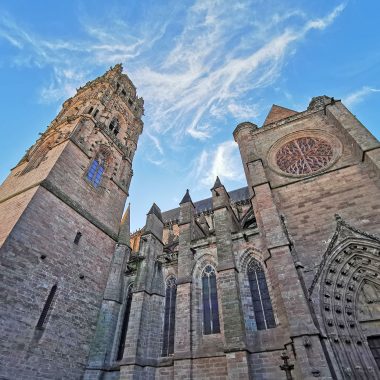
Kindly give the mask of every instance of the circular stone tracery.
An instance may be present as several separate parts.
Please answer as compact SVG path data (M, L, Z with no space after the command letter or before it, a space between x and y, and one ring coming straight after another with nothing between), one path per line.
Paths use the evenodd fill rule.
M323 168L329 164L333 157L333 147L325 140L318 137L301 137L290 141L283 145L276 153L276 163L281 170L287 173L295 175L303 175L315 172Z

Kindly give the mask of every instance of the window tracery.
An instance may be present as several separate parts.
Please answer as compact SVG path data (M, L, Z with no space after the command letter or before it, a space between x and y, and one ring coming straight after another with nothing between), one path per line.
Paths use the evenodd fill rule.
M117 118L114 118L111 122L109 126L109 130L113 132L115 135L116 136L119 132L120 128L119 126L119 122Z
M215 270L212 266L208 264L204 269L202 273L202 289L203 311L203 326L205 335L211 334L220 333L219 313L218 306L217 286L216 281L216 275Z
M247 271L251 294L257 330L262 330L276 327L275 326L275 322L273 310L270 297L264 272L262 267L260 263L253 259L248 266Z
M276 153L276 162L279 168L284 172L295 175L303 175L315 172L323 168L329 164L333 157L333 148L326 140L319 137L309 136L305 136L294 139L284 144Z
M92 183L94 187L98 187L101 181L105 168L105 162L104 158L101 157L97 157L99 158L94 159L87 174L87 179Z

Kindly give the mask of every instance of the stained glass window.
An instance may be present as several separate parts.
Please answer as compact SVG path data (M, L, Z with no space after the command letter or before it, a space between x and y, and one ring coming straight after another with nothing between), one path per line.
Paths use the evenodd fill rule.
M101 181L102 176L104 171L104 160L99 159L95 159L92 163L90 168L87 174L87 177L90 181L95 187L98 187Z
M275 320L269 293L265 276L262 266L256 260L252 260L248 267L248 278L250 287L255 318L257 330L262 330L271 328L275 327Z
M217 290L215 269L211 265L207 265L204 269L202 275L202 289L203 311L204 335L212 334L220 332L219 316Z
M117 360L121 360L123 356L125 345L125 341L128 328L129 319L131 307L132 299L132 291L133 285L131 284L128 288L127 292L126 303L124 313L122 326L120 336L118 351L117 356Z
M174 276L170 276L166 281L165 311L164 322L163 345L162 352L162 356L168 356L174 354L174 346L175 324L175 319L176 297L177 290L176 285L176 280Z

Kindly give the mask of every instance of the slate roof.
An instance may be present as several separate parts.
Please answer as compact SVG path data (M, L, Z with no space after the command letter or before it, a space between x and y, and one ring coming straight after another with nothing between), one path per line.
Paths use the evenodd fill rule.
M237 189L230 192L229 193L232 202L236 202L249 199L249 194L248 187L242 187L244 188ZM195 208L197 213L212 209L212 197L195 202L194 203ZM170 221L179 219L180 207L163 212L162 215L163 222L166 223Z

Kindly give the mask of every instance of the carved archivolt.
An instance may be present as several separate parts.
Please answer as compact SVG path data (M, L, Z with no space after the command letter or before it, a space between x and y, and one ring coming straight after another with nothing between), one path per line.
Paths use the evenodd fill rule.
M337 229L324 256L317 274L309 291L310 295L319 287L320 308L325 332L329 340L338 365L345 378L364 379L380 379L380 372L368 346L366 331L360 326L362 304L364 287L368 286L376 288L380 285L380 239L369 234L360 231L350 226L338 217Z
M238 259L237 265L239 269L239 272L243 273L247 273L248 266L252 260L253 259L254 259L262 263L264 262L264 254L256 249L249 248L244 251L243 251Z

